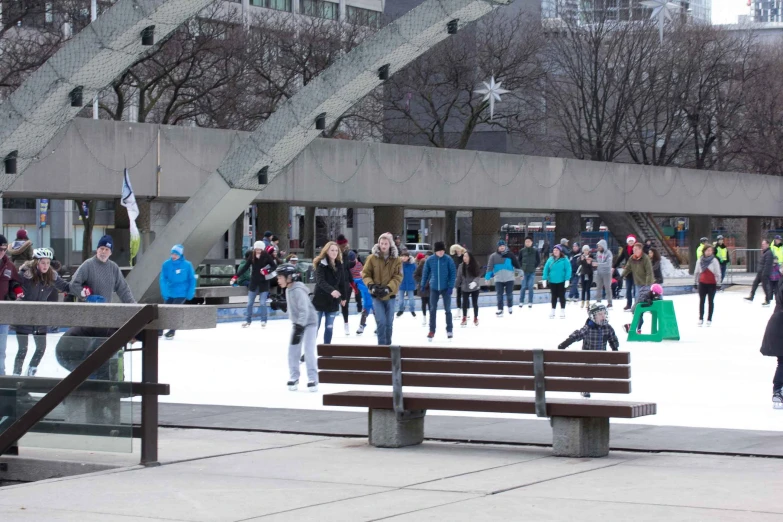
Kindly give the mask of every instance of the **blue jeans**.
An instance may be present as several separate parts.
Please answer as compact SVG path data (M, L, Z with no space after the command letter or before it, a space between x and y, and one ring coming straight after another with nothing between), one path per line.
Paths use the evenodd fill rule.
M393 329L394 314L396 298L393 297L386 301L375 298L372 299L377 329L377 333L378 345L391 345L391 341Z
M267 322L267 309L268 311L266 301L270 292L266 291L263 292L248 290L248 300L246 312L246 321L248 324L252 322L252 317L253 307L256 297L260 296L259 305L259 311L261 315L261 322Z
M9 330L9 325L0 325L0 375L6 375L5 368L6 349L7 343L7 338Z
M407 303L410 311L415 313L414 296L414 290L400 290L399 294L400 300L398 311L403 313L405 309L406 299L407 294Z
M568 291L568 298L579 299L579 290L578 286L579 280L579 276L573 274L570 280L570 285Z
M632 306L635 293L635 284L632 276L626 279L626 295L627 307L629 308Z
M533 303L534 293L535 275L535 271L528 273L524 273L521 283L521 288L519 301L520 305L524 302L525 295L526 289L529 293L529 299L528 303L531 304Z
M495 282L496 291L497 299L497 304L498 310L502 311L504 306L503 299L503 295L505 291L506 297L507 305L510 310L513 305L513 290L514 280L506 282Z
M441 291L430 289L430 332L436 332L436 317L438 301L442 297L446 318L446 332L453 332L453 327L451 307L451 297L448 290L439 290Z
M326 312L318 311L318 328L319 330L323 318L325 318L324 344L331 344L332 337L333 331L333 325L335 318L338 314L338 312Z
M720 263L721 275L721 284L725 278L726 273L727 269L728 263Z

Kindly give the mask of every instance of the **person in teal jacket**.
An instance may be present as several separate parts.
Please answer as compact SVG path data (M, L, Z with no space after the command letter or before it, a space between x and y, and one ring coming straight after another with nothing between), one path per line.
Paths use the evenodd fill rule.
M557 301L560 301L561 308L560 317L565 319L566 289L569 285L572 273L571 264L567 256L566 249L560 245L556 245L553 249L553 254L546 262L543 273L542 282L544 287L550 286L551 292L551 308L550 319L554 318Z
M171 257L163 263L159 279L162 298L165 304L182 304L186 301L194 298L196 283L196 276L192 264L184 258L184 247L181 245L175 245L171 250ZM176 330L169 330L165 335L166 339L173 339ZM159 336L164 333L160 330Z

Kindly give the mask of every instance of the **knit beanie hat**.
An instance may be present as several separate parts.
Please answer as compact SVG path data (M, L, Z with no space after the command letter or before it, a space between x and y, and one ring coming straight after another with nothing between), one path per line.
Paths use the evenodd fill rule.
M98 248L105 247L111 250L113 250L113 241L112 237L108 235L104 235L99 241L97 247Z
M266 231L263 236L264 238L268 238L272 236L274 234L270 231Z
M171 250L171 253L176 254L181 257L184 255L184 246L180 244L176 244L178 245L173 246Z
M338 235L336 242L339 245L343 245L348 244L348 240L346 238L343 234L339 234L341 235Z
M435 252L444 251L445 253L446 248L445 243L441 241L439 241L434 244L434 250Z
M253 246L253 249L264 250L266 250L266 245L264 242L260 241L256 241Z
M22 228L21 228L17 231L16 235L16 239L19 240L28 240L28 235L26 230Z
M0 235L0 245L7 245L8 243L8 242L5 236L1 234Z
M424 253L420 252L416 255L416 260L419 261L425 258L426 257Z
M501 239L497 242L497 246L506 246L506 241Z

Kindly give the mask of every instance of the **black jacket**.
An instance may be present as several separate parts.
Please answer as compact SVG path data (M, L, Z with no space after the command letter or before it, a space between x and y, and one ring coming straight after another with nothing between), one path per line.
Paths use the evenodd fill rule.
M343 264L338 261L336 261L334 270L325 258L316 266L315 279L316 285L313 300L313 304L316 310L320 312L338 312L341 300L345 300L347 296L346 281L346 271ZM330 294L336 290L340 293L340 298L335 298Z
M19 272L22 282L22 287L24 291L24 296L23 301L28 302L48 302L53 294L56 296L58 291L67 294L69 293L69 284L62 279L54 271L55 279L51 285L33 282L33 268L27 264L24 264ZM28 335L26 334L42 335L47 333L49 327L39 327L24 325L17 325L15 328L17 335Z
M783 296L783 285L779 285L776 297L776 307L767 324L760 351L764 356L783 357L783 306L780 305L780 300Z
M273 258L266 252L262 252L261 257L256 257L255 253L251 254L252 263L247 263L238 270L236 274L237 277L242 276L249 268L251 270L249 290L253 292L268 292L270 287L270 282L261 271L266 270L271 274L276 269L277 265Z
M773 264L773 258L774 254L770 248L763 250L758 270L758 274L764 277L768 278L771 273L772 268Z
M592 264L596 259L591 255L586 259L583 254L579 256L580 260L578 264L581 269L581 274L582 274L589 278L592 278L594 269Z

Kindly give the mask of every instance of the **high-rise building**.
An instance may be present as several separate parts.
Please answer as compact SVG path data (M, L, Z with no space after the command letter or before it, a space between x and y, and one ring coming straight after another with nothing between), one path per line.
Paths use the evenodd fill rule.
M753 22L783 22L783 0L751 0L749 3L751 12L750 17Z
M646 19L650 17L651 9L643 6L640 0L542 0L542 17L546 19L561 18L567 15L579 14L586 21L598 18L620 22ZM680 14L687 20L702 23L711 23L711 0L673 0L676 4L680 5ZM779 2L783 0L772 0Z

